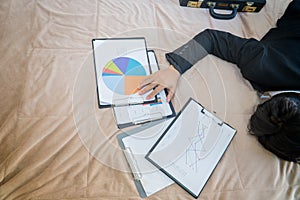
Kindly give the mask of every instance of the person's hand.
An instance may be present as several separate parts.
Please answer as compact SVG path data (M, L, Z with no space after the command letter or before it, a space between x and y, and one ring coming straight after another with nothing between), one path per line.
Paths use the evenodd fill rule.
M140 82L138 89L140 89L139 94L142 95L149 91L149 90L153 89L153 91L145 98L149 99L153 98L153 97L165 88L168 90L167 101L168 102L170 101L173 96L175 92L178 80L180 76L180 74L171 64L170 67L166 69L160 70L148 76Z

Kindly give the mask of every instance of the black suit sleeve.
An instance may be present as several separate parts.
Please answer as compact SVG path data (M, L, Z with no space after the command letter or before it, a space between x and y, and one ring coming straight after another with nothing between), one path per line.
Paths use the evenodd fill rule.
M171 53L166 54L166 57L170 64L172 64L181 74L190 68L197 62L208 54L211 54L229 62L237 64L242 70L245 70L239 66L248 66L248 63L253 61L260 62L257 59L262 57L263 52L263 48L260 42L254 39L247 39L236 36L226 32L215 30L207 29L197 35L191 40Z

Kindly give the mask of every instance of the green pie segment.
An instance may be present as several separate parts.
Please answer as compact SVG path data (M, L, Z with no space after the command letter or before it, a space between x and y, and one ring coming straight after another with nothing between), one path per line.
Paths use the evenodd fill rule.
M102 74L102 78L106 86L111 90L119 94L124 95L129 95L135 93L138 83L142 80L145 75L146 77L146 72L144 68L139 62L134 59L126 57L118 57L108 62L103 69Z

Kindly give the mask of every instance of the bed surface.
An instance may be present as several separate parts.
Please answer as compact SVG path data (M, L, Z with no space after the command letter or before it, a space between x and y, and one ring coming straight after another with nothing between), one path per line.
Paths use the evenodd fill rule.
M227 31L242 37L261 39L270 28L274 27L278 18L282 16L289 2L285 0L268 0L266 6L258 13L239 13L234 19L226 21L211 18L207 9L195 9L180 7L178 0L112 0L108 1L96 0L53 1L25 0L1 0L0 7L0 90L1 94L0 107L0 199L79 199L94 200L140 199L122 152L115 137L121 132L115 124L112 109L98 109L96 97L91 40L95 38L112 37L145 37L149 49L154 49L161 69L168 67L164 54L175 49L204 29L209 28ZM248 134L247 129L248 121L258 102L256 92L243 78L235 65L209 55L199 62L181 77L173 103L176 111L180 110L189 97L193 97L209 110L216 112L219 117L237 129L237 134L212 175L198 199L205 200L230 200L234 199L253 200L300 200L300 169L299 165L281 160L261 147L255 138ZM165 189L147 198L151 200L180 199L194 199L177 185L173 184Z

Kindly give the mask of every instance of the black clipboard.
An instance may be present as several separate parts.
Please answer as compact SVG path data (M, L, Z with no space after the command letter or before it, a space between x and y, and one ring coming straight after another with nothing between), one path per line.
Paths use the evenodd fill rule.
M219 162L223 156L235 135L236 134L236 130L226 123L221 120L217 118L211 113L204 108L201 104L190 98L169 126L162 135L148 152L145 157L149 161L164 173L195 198L198 198L200 194ZM214 123L216 127L221 127L222 132L220 134L222 137L218 141L222 140L224 134L224 143L219 152L215 152L221 147L215 145L215 149L211 151L212 153L205 157L201 162L206 162L205 164L202 163L195 166L195 163L200 162L200 158L200 155L196 157L191 157L193 159L193 162L187 162L190 157L187 155L189 146L182 145L184 150L187 150L182 153L182 157L177 157L176 160L166 161L170 163L168 164L164 163L162 167L160 156L168 149L166 148L171 148L176 149L180 147L175 141L181 139L177 138L179 134L184 135L190 133L186 130L181 130L174 134L176 138L172 141L173 145L168 144L165 147L159 144L163 144L166 142L163 138L168 138L168 140L172 140L172 135L170 138L172 131L176 130L176 127L182 118L181 116L187 112L191 113L195 111L195 109L186 111L190 104L196 104L198 109L199 109L203 115L208 115L208 117L212 117L212 123ZM177 175L180 174L185 174L188 180L188 173L195 176L190 177L190 180L195 179L199 182L199 187L197 188L198 184L196 187L197 192L190 186L186 184L189 180L186 181L183 175ZM200 180L193 174L197 174L199 172L191 173L191 171L200 169L202 165L202 167L209 165L208 173L202 177L199 174ZM194 154L198 153L203 151L199 149L192 149ZM223 130L227 130L231 132L226 135L226 137ZM191 137L187 141L191 142L192 146L192 141L196 141ZM168 159L173 159L172 155L168 154ZM195 119L188 119L192 124ZM201 144L201 143L198 137L197 140L197 144ZM213 161L211 163L204 160ZM199 133L197 136L202 137ZM158 147L159 151L155 152ZM188 137L187 135L182 137ZM212 157L216 154L216 157ZM183 139L180 142L184 141ZM152 155L156 154L156 156Z
M113 107L113 111L115 120L118 127L120 129L135 125L142 124L153 121L174 117L176 114L172 102L167 103L162 101L161 99L167 97L168 93L166 89L162 91L156 97L157 102L146 103L142 105L135 105L115 106ZM165 114L163 110L154 111L151 113L147 113L147 116L146 116L141 119L142 118L138 118L128 117L130 116L124 113L130 113L129 109L133 109L137 107L141 109L153 108L163 106L167 107L167 114L166 112ZM154 50L148 50L148 55L150 66L152 72L158 71L160 69L157 60L156 55ZM121 115L119 114L126 115L127 122L124 122L124 120L119 120L120 117L117 116Z
M120 81L120 83L123 81L122 76L126 75L127 71L121 71L118 65L116 70L111 70L105 74L110 74L109 78L112 79L110 83L106 84L103 83L101 78L100 84L98 77L102 76L104 80L103 71L99 71L98 66L101 66L100 70L103 70L106 66L110 62L114 59L119 59L120 62L124 62L120 59L127 59L133 62L137 62L143 66L149 66L144 68L147 72L148 69L150 75L152 73L149 65L149 58L148 58L146 41L144 37L130 37L128 38L98 38L92 39L92 45L94 61L94 67L96 79L96 85L98 105L99 108L107 108L115 106L131 105L155 102L158 101L156 97L150 100L146 100L141 97L133 97L130 95L127 97L120 95L116 93L116 97L112 97L110 102L102 103L100 96L100 91L104 90L109 90L104 85L113 85L111 90L121 87L122 86L116 84L116 82ZM136 60L128 55L136 51L140 51L139 55L142 55L144 63L140 63ZM132 47L132 49L128 47L132 43L137 41L141 44L143 43L142 49L137 49L137 50ZM104 46L109 42L116 42L120 44L116 49L109 46L111 45ZM109 53L104 55L103 54L111 51L115 51L114 55L119 55L115 57L110 55L109 59L106 58ZM105 49L106 50L102 50L102 54L96 51L100 46ZM103 63L98 64L103 58L108 59ZM116 81L114 79L119 75L120 80ZM105 77L105 80L109 80L108 77ZM123 41L124 45L120 45ZM102 43L100 45L96 42ZM126 44L130 44L127 47Z

